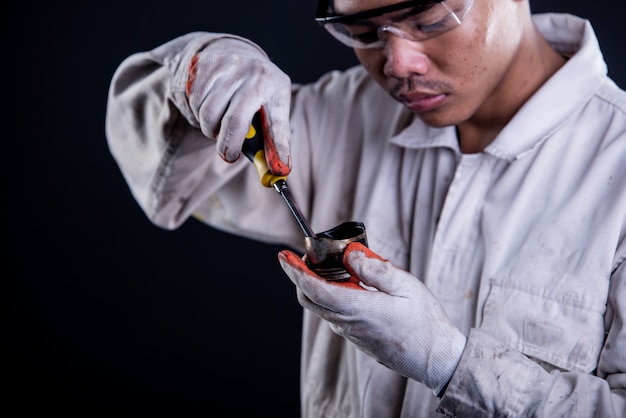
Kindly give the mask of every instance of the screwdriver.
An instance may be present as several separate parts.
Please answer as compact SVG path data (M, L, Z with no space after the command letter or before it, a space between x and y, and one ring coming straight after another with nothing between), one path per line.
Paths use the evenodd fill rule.
M286 182L286 176L278 176L271 173L266 161L264 147L264 139L265 135L269 135L266 129L264 129L261 111L258 111L254 116L242 148L242 152L254 165L257 170L262 184L266 187L273 187L283 198L300 227L304 233L305 237L314 237L315 235L293 200Z

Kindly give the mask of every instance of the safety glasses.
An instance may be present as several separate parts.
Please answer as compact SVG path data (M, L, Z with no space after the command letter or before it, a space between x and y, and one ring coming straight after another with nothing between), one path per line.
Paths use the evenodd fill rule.
M330 0L319 0L315 21L320 24L333 36L343 44L353 48L362 49L368 49L383 48L389 35L413 41L421 41L435 37L451 30L459 26L471 8L474 0L441 0L437 1L411 0L350 14L335 14L330 5Z

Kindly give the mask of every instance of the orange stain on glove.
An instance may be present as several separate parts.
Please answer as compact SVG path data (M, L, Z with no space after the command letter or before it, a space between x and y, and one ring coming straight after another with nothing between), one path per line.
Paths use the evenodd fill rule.
M265 154L271 173L280 176L287 176L290 172L289 162L282 162L278 156L273 138L270 134L269 125L264 107L260 107L260 111L262 127L264 137L263 140Z
M196 78L197 74L197 64L199 59L197 54L192 57L189 68L188 73L188 79L186 83L186 93L187 97L189 97L191 92L192 85Z
M343 263L348 266L347 261L348 254L354 251L361 251L365 253L366 257L371 258L377 259L381 261L388 261L372 251L368 247L361 243L357 241L348 244L345 249L343 255Z
M191 59L188 71L188 78L185 87L185 91L187 99L190 97L192 88L197 76L198 65L199 57L197 53ZM219 133L219 124L213 131L213 137L217 137ZM225 154L221 156L226 162Z
M296 269L307 275L315 277L332 285L353 289L364 290L359 284L360 280L356 277L352 276L344 281L330 281L318 275L312 270L309 267L303 259L293 252L288 250L283 250L278 253L278 258L286 262Z

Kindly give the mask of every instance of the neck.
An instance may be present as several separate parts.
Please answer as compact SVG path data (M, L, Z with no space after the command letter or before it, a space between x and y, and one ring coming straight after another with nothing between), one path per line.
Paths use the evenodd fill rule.
M465 153L472 153L481 152L491 143L527 100L565 63L565 59L552 48L530 20L524 35L514 59L495 89L471 118L459 124L457 128L461 150Z

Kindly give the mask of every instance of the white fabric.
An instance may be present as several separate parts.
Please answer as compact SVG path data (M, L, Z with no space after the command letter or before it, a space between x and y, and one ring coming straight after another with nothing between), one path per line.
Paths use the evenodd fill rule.
M331 331L327 322L304 310L301 383L303 417L435 417L435 408L460 416L625 416L626 407L626 294L626 95L607 78L605 65L590 23L568 15L539 15L534 20L554 47L571 58L525 105L483 153L465 156L459 151L454 128L433 129L426 126L386 95L360 67L328 74L312 85L293 86L291 117L293 170L288 180L295 198L314 230L320 232L347 220L365 221L370 249L420 278L440 302L454 325L469 336L464 354L441 402L422 384L394 373ZM251 238L303 248L302 233L275 192L259 186L254 168L247 162L227 164L215 153L215 145L192 126L183 93L186 71L192 55L220 34L195 33L174 40L154 50L128 57L113 77L107 111L107 136L112 153L138 202L155 225L174 229L193 215L218 228Z

